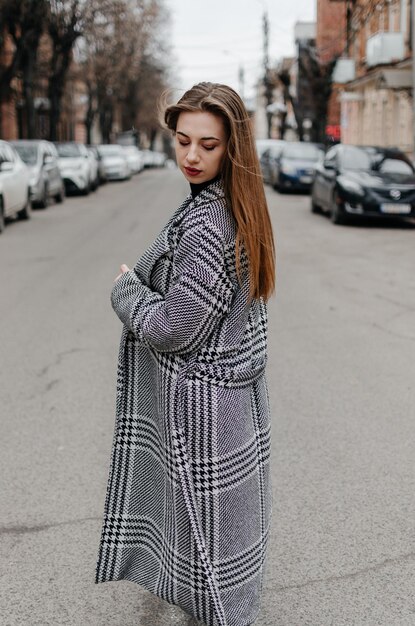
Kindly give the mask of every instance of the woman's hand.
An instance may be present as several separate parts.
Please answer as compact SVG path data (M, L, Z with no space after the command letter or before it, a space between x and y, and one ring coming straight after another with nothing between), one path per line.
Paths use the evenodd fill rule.
M120 266L121 272L115 279L114 282L116 282L122 275L123 274L129 271L129 269L127 265L123 264Z

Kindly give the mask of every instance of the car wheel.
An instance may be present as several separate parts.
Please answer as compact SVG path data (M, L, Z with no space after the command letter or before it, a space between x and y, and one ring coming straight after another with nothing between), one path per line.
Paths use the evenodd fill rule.
M346 218L340 206L339 197L335 190L333 193L330 215L331 220L333 223L338 225L346 223Z
M28 195L25 206L17 213L19 219L26 220L30 219L32 212L32 207L30 199Z
M39 208L45 209L48 205L49 196L48 195L48 187L46 183L44 184L43 190L42 197L38 204Z
M5 227L5 224L4 211L2 198L0 198L0 233L2 233Z
M82 191L82 195L86 195L85 196L89 195L89 194L91 190L89 182L88 182L86 186Z
M58 203L62 203L64 201L65 195L65 188L63 184L60 191L55 197L55 201Z
M322 212L321 208L314 200L313 196L311 196L311 212L314 214L321 214Z
M275 176L273 176L271 181L272 187L275 191L278 191L279 189L278 179L275 178Z

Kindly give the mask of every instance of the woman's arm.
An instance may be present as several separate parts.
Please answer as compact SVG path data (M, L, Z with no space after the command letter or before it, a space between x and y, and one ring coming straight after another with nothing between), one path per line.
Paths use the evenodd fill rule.
M228 311L234 290L234 286L225 271L224 244L220 231L211 223L199 220L184 233L174 254L173 278L171 287L164 298L141 282L134 270L124 273L117 281L112 291L111 298L113 308L121 320L135 335L139 340L148 342L153 349L162 352L188 353L197 350L207 339L221 318Z

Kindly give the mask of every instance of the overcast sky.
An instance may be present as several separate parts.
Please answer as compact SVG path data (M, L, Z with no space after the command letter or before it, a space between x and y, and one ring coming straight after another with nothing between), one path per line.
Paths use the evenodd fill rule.
M271 63L275 63L280 57L293 55L294 49L294 41L293 28L296 21L313 21L315 17L315 8L317 0L177 0L165 0L171 14L171 32L177 79L178 84L173 85L181 90L191 87L194 83L204 80L227 83L239 91L238 67L243 66L245 75L245 96L252 96L254 83L260 77L263 55L262 15L267 8L270 27L270 37L269 54Z

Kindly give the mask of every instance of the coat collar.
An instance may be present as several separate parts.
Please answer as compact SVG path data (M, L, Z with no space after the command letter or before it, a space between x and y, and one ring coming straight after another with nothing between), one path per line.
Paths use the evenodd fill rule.
M183 219L184 215L191 211L204 206L210 202L225 198L225 193L222 179L214 181L206 187L194 198L190 192L183 203L172 217L171 225L175 225Z

